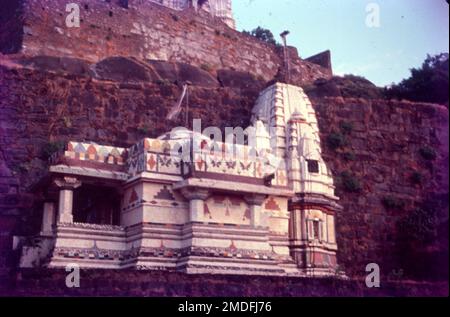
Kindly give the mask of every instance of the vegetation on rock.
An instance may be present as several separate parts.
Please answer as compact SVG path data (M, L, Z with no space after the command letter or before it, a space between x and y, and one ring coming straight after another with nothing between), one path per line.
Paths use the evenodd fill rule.
M449 53L442 53L434 56L428 56L420 68L415 68L411 69L411 76L398 84L392 86L386 90L386 97L394 99L404 99L412 101L445 104L448 106L449 96Z
M385 197L382 199L382 203L384 207L388 210L400 210L404 209L405 205L404 201L401 200L395 197L389 196L390 197Z
M254 29L251 31L245 31L245 29L242 33L252 36L260 40L269 44L276 45L276 46L280 45L275 39L273 33L269 30L258 26L258 27Z
M60 151L64 149L65 145L65 142L63 141L56 141L52 142L49 142L45 144L42 148L41 153L41 158L45 160L47 160L55 153Z
M345 171L340 174L340 184L345 191L351 193L357 193L361 191L362 187L358 179L351 173L347 171Z
M353 98L376 99L384 99L383 89L378 87L368 80L360 76L352 75L345 75L343 76L335 76L329 80L321 79L316 81L313 85L305 86L304 88L307 94L313 97L319 98L322 97L336 97Z
M422 158L428 161L433 161L437 158L437 154L435 150L433 148L427 147L422 147L419 151Z
M344 136L340 133L336 132L333 132L329 134L326 141L327 141L327 145L330 149L335 150L336 150L345 145L346 141Z

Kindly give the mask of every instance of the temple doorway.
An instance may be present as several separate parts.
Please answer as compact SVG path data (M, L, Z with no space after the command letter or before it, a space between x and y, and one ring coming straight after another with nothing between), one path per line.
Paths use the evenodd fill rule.
M74 193L73 210L74 222L79 223L83 223L105 225L120 225L120 195L115 188L111 187L84 184L78 189Z

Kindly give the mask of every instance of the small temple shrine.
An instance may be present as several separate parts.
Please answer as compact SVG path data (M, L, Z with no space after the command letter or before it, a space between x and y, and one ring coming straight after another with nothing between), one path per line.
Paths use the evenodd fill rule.
M128 148L73 141L66 145L65 151L57 153L52 157L47 173L34 187L44 198L41 234L36 238L38 245L24 247L22 251L21 267L63 267L74 263L83 268L160 270L172 270L195 274L227 274L317 276L335 275L337 270L336 251L335 216L341 209L335 194L332 175L322 158L318 124L314 110L307 96L300 87L277 83L262 91L254 107L251 122L255 135L253 144L242 145L216 141L207 135L185 129L170 132L156 139L145 139Z

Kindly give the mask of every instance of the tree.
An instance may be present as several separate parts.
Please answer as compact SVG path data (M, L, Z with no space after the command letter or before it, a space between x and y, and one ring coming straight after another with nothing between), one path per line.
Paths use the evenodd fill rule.
M448 105L449 97L449 53L442 53L434 56L428 55L421 68L417 68L411 69L411 77L402 81L398 84L391 87L386 90L386 94L388 98L403 99L411 100L412 101L436 103Z
M266 29L263 28L258 26L258 27L250 32L244 30L243 33L257 38L260 40L273 45L279 45L275 39L274 35L273 34L270 30Z

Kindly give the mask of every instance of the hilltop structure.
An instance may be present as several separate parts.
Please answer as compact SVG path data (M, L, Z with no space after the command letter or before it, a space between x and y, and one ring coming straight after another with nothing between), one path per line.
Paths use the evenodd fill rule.
M220 19L224 22L230 27L234 29L235 27L235 23L232 12L232 0L150 0L150 1L167 7L176 10L184 10L193 7L196 11L203 10Z
M27 0L12 0L1 12L0 21L6 21L0 25L0 52L4 54L19 53L31 57L53 56L96 63L108 58L120 56L134 59L145 64L153 60L188 64L206 70L213 75L223 69L249 73L256 78L266 81L283 77L285 57L281 49L235 30L230 0L215 0L199 1L181 0L175 1L161 0L134 0L105 2L101 1L85 4L76 0L80 8L80 28L66 26L66 15L65 6L54 0L31 1ZM307 59L300 58L297 49L289 47L291 82L297 85L332 76L331 59L329 50ZM116 71L123 66L117 65Z

